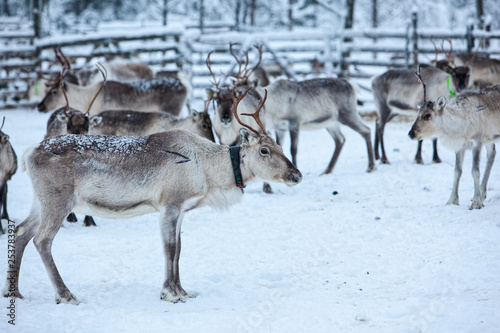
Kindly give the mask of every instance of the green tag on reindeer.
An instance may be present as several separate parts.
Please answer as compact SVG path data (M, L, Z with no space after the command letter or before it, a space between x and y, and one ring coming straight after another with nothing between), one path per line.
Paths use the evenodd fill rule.
M450 87L450 81L451 77L448 77L447 80L447 88L449 92L451 97L456 97L456 93L453 92Z

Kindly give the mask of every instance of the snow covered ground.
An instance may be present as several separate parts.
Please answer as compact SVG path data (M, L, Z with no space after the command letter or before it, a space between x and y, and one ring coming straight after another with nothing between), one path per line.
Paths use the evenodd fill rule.
M172 304L159 299L164 273L164 262L156 214L121 221L96 218L97 228L84 228L81 221L75 224L65 223L53 242L53 253L60 272L69 288L82 302L79 306L54 304L54 291L35 247L30 243L26 249L21 271L20 290L27 299L16 301L16 327L7 324L9 299L0 299L0 332L350 332L471 332L499 332L500 321L500 161L494 165L484 209L468 210L473 193L473 186L470 174L471 158L467 154L460 190L461 206L445 206L452 187L454 153L443 148L439 151L444 163L431 165L431 141L424 142L424 166L412 164L416 143L409 140L407 134L411 123L393 122L386 126L386 143L390 165L378 165L377 172L366 174L367 156L362 137L345 127L346 144L332 175L320 176L331 156L334 144L326 131L301 132L299 148L299 167L304 176L302 183L292 188L274 184L275 195L261 193L261 182L248 186L241 203L222 213L206 208L189 212L183 224L183 248L180 262L182 283L185 289L199 295L185 303ZM26 147L42 140L48 115L31 110L0 112L7 119L4 127L19 157ZM27 175L19 170L9 185L9 214L19 224L27 215L31 205L32 189ZM0 271L7 271L7 239L0 235Z

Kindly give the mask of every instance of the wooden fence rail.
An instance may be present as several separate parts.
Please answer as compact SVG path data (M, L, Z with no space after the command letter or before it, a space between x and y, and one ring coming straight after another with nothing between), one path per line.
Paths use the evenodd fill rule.
M253 48L254 44L264 44L263 66L278 68L270 71L275 75L284 75L294 79L319 75L328 75L358 78L368 78L389 68L413 68L417 63L429 62L433 59L435 51L429 38L436 40L452 39L454 52L473 52L478 39L489 40L489 49L480 51L497 57L500 53L500 31L487 32L474 30L469 27L462 32L419 29L415 16L405 29L392 29L349 30L338 32L312 30L286 31L271 33L254 31L250 33L230 31L206 34L187 33L184 27L163 27L126 33L97 33L80 36L66 36L35 39L32 32L0 31L0 109L5 108L25 107L31 105L23 99L28 88L28 83L49 72L59 71L52 48L62 47L64 54L70 58L76 68L104 59L111 61L138 61L151 65L158 71L183 69L192 75L193 98L204 97L204 89L209 84L210 78L204 62L209 51L216 50L212 59L215 73L228 73L235 69L235 61L228 51L229 42L236 42L241 57L246 50L250 52L251 61L256 61L256 53Z

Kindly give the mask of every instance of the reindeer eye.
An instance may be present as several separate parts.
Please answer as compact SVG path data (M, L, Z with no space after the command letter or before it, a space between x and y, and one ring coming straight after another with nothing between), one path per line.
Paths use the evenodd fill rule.
M427 121L431 119L431 115L432 114L428 113L424 115L423 118L423 119Z
M52 92L50 92L54 95L57 94L57 90L52 90Z
M264 148L266 147L260 149L260 154L263 155L270 155L270 153L268 149L269 148Z
M205 130L209 127L208 126L206 123L202 123L201 127L203 127L201 128Z

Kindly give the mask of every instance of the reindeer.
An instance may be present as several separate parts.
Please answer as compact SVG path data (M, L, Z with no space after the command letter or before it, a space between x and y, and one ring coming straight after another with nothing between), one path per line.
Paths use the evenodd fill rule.
M2 132L3 127L5 122L5 116L3 119L2 125L0 128L0 196L0 201L1 219L5 219L9 220L9 216L7 210L7 196L8 188L7 181L10 180L17 170L17 157L13 148L9 140L9 136ZM0 220L0 235L5 233Z
M194 133L211 141L215 142L212 130L211 120L208 114L208 108L203 112L191 111L190 115L185 118L176 118L169 114L162 112L149 112L147 113L139 111L104 111L90 118L89 134L93 135L107 135L130 136L142 136L174 129L182 129Z
M63 87L62 90L66 105L54 111L49 118L47 125L47 129L45 139L56 136L67 134L87 134L89 130L89 114L95 100L104 87L107 81L106 69L99 64L97 69L101 72L103 79L101 87L91 101L87 109L86 114L69 106L69 101ZM96 226L95 222L92 216L87 215L84 219L84 226ZM77 217L72 211L67 217L67 222L77 222ZM61 80L59 78L64 77L68 68L63 68L57 79L53 79L61 84ZM59 49L55 56L62 60L63 56Z
M472 55L464 53L453 54L453 47L451 39L447 39L450 45L450 51L446 52L442 43L441 47L446 56L445 59L437 61L437 48L435 44L431 39L436 51L436 67L446 71L451 74L455 71L465 71L468 67L470 71L466 73L470 75L469 83L467 88L480 89L490 86L500 84L500 60L488 58L487 56L481 56L477 55L481 43L479 43L475 51Z
M162 111L167 112L175 116L179 115L186 100L187 93L187 89L180 79L172 78L164 78L160 79L146 80L124 83L113 81L108 81L102 92L95 101L95 106L91 115L94 115L104 110L141 110L145 112L156 111ZM38 105L39 112L47 112L55 109L65 104L63 90L65 91L72 107L78 110L85 109L89 102L100 88L102 83L86 86L80 86L64 81L64 75L53 82L49 91L44 98ZM64 73L70 72L70 64L66 57L62 56L65 61L63 65Z
M364 139L367 145L368 161L367 173L375 170L374 156L370 136L370 129L363 123L356 109L357 101L355 87L345 79L326 78L322 79L317 78L298 82L286 80L279 80L268 86L269 96L266 109L266 115L276 131L278 145L282 144L287 130L290 134L292 163L297 166L297 158L298 138L300 129L321 129L325 128L332 137L335 143L335 149L332 157L323 174L331 173L341 152L345 139L340 130L340 124L346 125L360 134ZM262 92L263 88L257 87L257 92Z
M174 130L138 137L65 135L47 139L23 154L23 165L33 182L34 200L29 216L15 229L15 269L10 269L3 295L7 297L23 298L18 287L20 267L24 250L28 242L34 237L34 244L42 259L55 290L56 303L66 303L79 304L78 300L66 286L57 269L51 253L51 245L65 217L71 210L111 218L124 218L155 212L160 212L160 229L164 245L166 276L160 298L174 303L194 296L186 292L181 285L179 271L179 260L181 248L181 225L185 212L205 205L223 210L241 199L244 185L258 178L284 183L290 186L298 184L302 178L300 171L287 159L282 150L263 128L261 132L242 124L241 135L241 147L230 147L216 144L186 131ZM265 101L264 97L253 117L257 120ZM235 111L243 97L238 98L233 94Z
M240 137L239 132L241 126L238 122L234 121L232 88L228 87L221 87L219 82L216 78L212 70L210 57L212 52L207 55L206 64L208 69L213 79L212 83L216 89L208 88L207 92L209 99L214 101L217 105L216 112L213 123L214 130L218 137L221 144L232 145L237 145ZM249 84L248 78L258 67L260 63L262 55L262 49L258 47L259 53L259 60L256 66L249 70L247 69L248 65L248 54L246 54L246 63L243 68L243 64L234 53L232 48L234 44L231 43L229 48L231 53L236 60L239 66L238 73L235 75L236 81L232 87L236 87L236 94L241 95ZM256 108L259 104L261 97L253 88L245 96L240 105L238 112L243 113L247 113L251 110ZM253 119L244 119L245 124L255 128L257 125ZM260 119L263 123L265 126L265 119Z
M414 75L414 71L410 70L399 69L397 70L390 70L372 79L372 90L375 104L378 114L378 118L376 122L375 140L374 147L376 159L381 159L382 164L389 164L385 151L383 135L386 123L395 117L399 111L416 111L417 106L422 100L422 93L419 89L419 81ZM448 95L453 98L462 89L467 88L469 77L468 72L468 68L464 71L458 71L456 67L451 75L442 70L432 67L428 67L420 70L422 76L427 83L429 90L430 99L437 99L439 96ZM414 162L418 164L424 164L421 153L422 141L419 141L417 151ZM437 140L433 138L433 163L441 163L437 150ZM379 142L382 156L379 155Z
M414 140L420 140L430 137L438 137L443 144L455 150L456 154L453 189L447 204L459 205L458 187L461 176L465 150L472 149L473 160L472 175L474 182L474 195L470 209L479 209L483 207L483 203L486 197L487 184L496 153L494 143L500 139L500 85L489 87L479 91L464 91L448 104L445 96L441 96L435 100L426 101L424 80L420 77L424 88L424 101L418 108L418 115L408 135ZM481 185L480 181L480 153L483 145L487 148L487 162Z
M151 80L154 78L154 74L148 65L140 63L134 63L116 64L104 63L103 66L106 70L108 74L108 80L123 82L130 82L140 80ZM93 66L91 67L84 67L76 71L75 74L78 80L79 85L86 86L95 84L101 82L101 77L98 70Z

